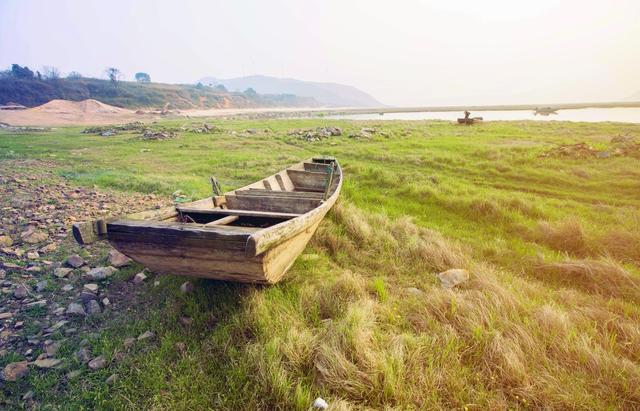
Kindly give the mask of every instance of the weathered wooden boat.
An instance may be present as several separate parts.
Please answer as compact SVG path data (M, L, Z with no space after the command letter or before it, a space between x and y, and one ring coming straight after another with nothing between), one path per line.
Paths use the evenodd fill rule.
M80 223L73 226L74 237L81 245L106 238L116 249L155 272L252 283L274 283L281 279L307 244L323 218L337 200L342 186L342 169L334 158L312 158L294 165L275 174L249 185L223 194L218 192L210 197L161 209L131 214L123 217Z
M457 120L458 124L462 124L469 125L479 122L483 121L483 117L476 117L470 118L464 117L466 118L458 118Z

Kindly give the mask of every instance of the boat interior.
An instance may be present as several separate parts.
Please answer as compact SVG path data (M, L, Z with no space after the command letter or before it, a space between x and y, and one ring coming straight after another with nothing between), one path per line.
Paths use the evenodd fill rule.
M334 159L315 158L297 164L252 184L222 195L176 206L177 214L172 220L181 223L224 230L256 231L294 218L311 211L332 195L338 187L341 171Z

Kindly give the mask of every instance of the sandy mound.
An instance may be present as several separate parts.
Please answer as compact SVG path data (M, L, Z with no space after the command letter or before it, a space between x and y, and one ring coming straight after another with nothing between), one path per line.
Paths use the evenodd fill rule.
M0 122L17 125L47 126L81 124L106 124L128 122L135 118L140 118L133 111L109 105L93 99L81 101L53 100L40 106L24 110L14 111L0 111Z

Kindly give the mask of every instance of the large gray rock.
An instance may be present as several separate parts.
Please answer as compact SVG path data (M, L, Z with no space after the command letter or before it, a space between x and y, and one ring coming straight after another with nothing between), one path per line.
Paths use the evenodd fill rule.
M469 272L464 269L452 269L442 272L437 275L440 281L443 288L450 289L465 282L469 280Z

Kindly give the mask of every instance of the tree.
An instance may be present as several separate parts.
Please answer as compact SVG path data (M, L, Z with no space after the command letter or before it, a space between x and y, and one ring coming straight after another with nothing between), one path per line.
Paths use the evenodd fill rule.
M227 91L226 87L222 84L218 84L213 88L217 91L223 92L227 92Z
M16 64L12 64L11 69L13 76L17 78L32 79L34 78L34 74L32 70L30 70L27 66L21 67L20 65Z
M255 95L256 97L257 93L253 88L249 87L244 92L245 95L254 97Z
M146 73L142 72L139 72L135 74L135 78L137 82L148 83L151 81L150 75Z
M114 67L109 67L105 69L105 71L106 75L114 86L117 86L117 83L120 79L122 75L122 72L118 69Z
M71 71L67 76L67 79L73 80L77 80L82 78L82 76L79 72L75 71Z
M43 66L42 70L44 79L49 80L56 80L60 78L60 72L58 68L51 66Z

